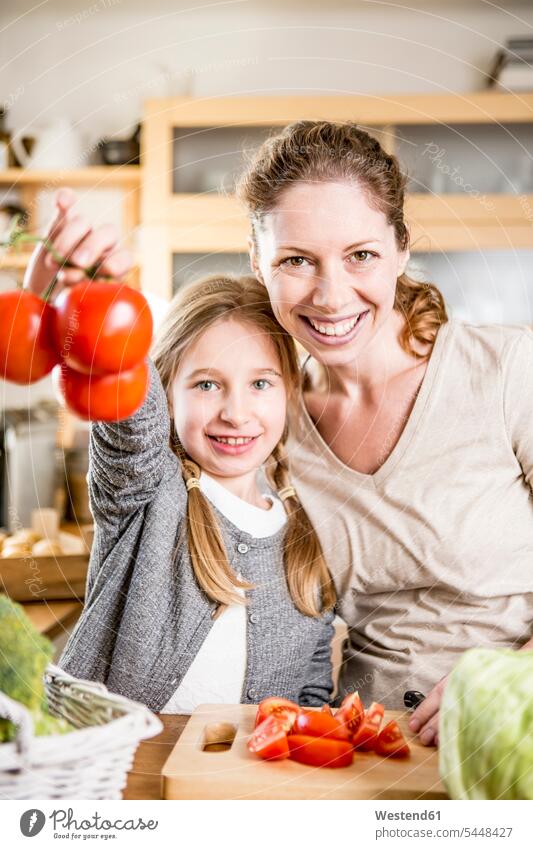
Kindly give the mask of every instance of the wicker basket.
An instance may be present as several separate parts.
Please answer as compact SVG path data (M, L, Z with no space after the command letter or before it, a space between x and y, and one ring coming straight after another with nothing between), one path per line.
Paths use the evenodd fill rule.
M112 693L101 683L77 679L50 663L45 674L45 683L50 713L64 718L78 730L65 734L34 738L31 714L25 706L0 693L0 716L10 719L17 727L16 741L0 744L0 799L120 799L139 741L157 735L163 728L161 721L143 705Z

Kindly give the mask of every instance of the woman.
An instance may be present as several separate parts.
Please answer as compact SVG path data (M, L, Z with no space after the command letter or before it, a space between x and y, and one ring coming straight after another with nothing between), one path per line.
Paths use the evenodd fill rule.
M238 194L247 207L251 219L250 254L253 271L268 290L278 320L309 352L308 384L289 444L292 474L304 506L317 531L336 584L340 613L349 626L340 690L359 688L364 699L377 698L391 708L402 707L403 691L416 688L428 696L412 716L411 725L425 745L437 742L439 703L447 674L462 651L476 645L532 648L533 592L533 527L530 488L533 475L533 395L526 381L533 362L533 337L527 329L462 325L448 320L441 295L434 286L412 282L404 273L409 257L409 235L404 219L404 180L395 158L384 153L378 142L352 124L301 121L263 144L238 184ZM108 231L88 232L69 222L69 197L64 195L51 233L75 263L86 264L102 259L109 273L123 273L129 261L122 251L113 255L114 242ZM36 255L34 274L44 273L42 256Z

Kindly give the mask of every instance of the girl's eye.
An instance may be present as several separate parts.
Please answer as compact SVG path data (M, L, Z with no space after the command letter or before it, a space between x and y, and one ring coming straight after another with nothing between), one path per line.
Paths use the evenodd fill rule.
M256 389L263 390L272 385L268 380L264 379L258 379L253 384Z
M216 385L213 381L205 380L196 384L195 386L201 389L201 391L207 392L211 391L211 388L216 386Z
M292 256L285 259L281 261L281 266L286 265L293 268L303 267L303 263L307 262L306 258L302 256Z

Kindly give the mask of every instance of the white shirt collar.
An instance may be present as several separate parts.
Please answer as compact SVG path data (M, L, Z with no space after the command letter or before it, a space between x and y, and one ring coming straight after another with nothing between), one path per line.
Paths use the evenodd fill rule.
M265 510L250 503L233 494L221 484L203 471L200 476L200 489L213 505L231 522L241 530L256 538L268 537L274 535L287 522L287 515L280 499L273 492L263 493L264 497L272 502L272 506L269 510Z

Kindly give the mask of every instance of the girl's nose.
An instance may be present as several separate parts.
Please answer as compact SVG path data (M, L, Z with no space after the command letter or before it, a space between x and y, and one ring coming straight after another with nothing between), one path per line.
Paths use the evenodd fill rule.
M222 420L233 425L235 427L241 426L247 423L251 417L243 402L238 399L235 398L231 399L227 399L221 410L220 415Z

